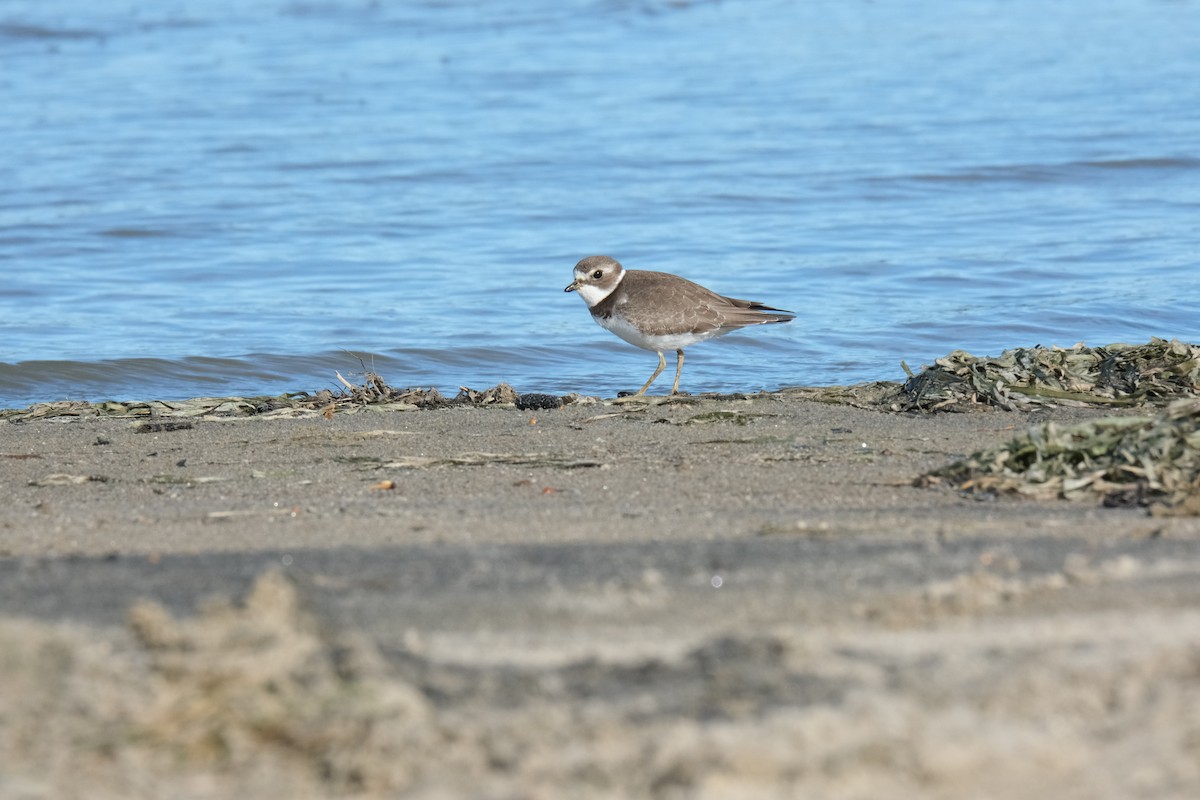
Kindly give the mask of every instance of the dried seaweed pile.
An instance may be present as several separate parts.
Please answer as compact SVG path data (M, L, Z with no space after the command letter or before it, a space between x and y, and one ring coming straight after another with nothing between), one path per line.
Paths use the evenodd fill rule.
M197 398L181 401L98 402L70 401L36 404L25 409L0 410L0 421L18 422L57 417L180 418L242 418L260 416L302 416L319 412L327 415L365 410L411 410L458 405L520 404L521 398L544 398L544 395L520 395L508 384L502 383L484 390L461 387L455 398L446 398L435 388L415 388L397 389L390 386L378 374L367 372L362 385L352 384L338 376L344 387L341 391L323 390L314 393L300 392L276 396L209 398Z
M976 492L1013 492L1040 497L1081 498L1099 496L1107 506L1149 505L1153 513L1172 515L1200 515L1200 400L1186 399L1171 403L1157 415L1103 418L1064 427L1051 422L1034 426L1002 448L983 451L917 479L922 486L948 482L960 489Z
M1069 348L1032 347L1007 350L998 357L975 357L964 351L954 351L907 380L890 402L891 409L898 411L966 410L989 404L1008 410L1026 410L1037 405L1095 405L1116 407L1163 403L1182 397L1195 396L1200 388L1200 346L1155 338L1143 345L1114 344L1093 348L1079 344Z
M317 393L317 397L340 406L381 406L405 409L442 407L449 405L486 405L515 403L519 395L509 384L501 383L480 391L461 386L459 392L453 399L447 399L435 388L415 388L397 389L388 385L381 376L373 372L367 372L362 387L349 383L339 373L338 378L345 387L345 391L336 395L329 391Z

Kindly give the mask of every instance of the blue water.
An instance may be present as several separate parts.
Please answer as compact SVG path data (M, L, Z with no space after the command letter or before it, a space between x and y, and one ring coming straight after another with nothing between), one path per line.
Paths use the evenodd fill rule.
M508 0L493 2L98 2L78 0L4 0L0 16L0 408L56 399L172 399L321 389L368 367L396 386L483 387L506 380L522 391L611 393L640 386L657 360L594 326L578 295L562 293L578 258L604 252L632 267L674 271L722 293L796 310L797 322L742 332L690 349L681 388L695 393L902 378L901 359L916 367L959 347L984 355L1015 346L1200 338L1200 4L1194 0L967 0L951 3L881 0L711 2Z

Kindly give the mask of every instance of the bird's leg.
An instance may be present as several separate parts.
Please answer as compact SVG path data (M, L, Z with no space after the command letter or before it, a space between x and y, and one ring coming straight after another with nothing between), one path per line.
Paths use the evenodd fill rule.
M665 368L666 364L665 359L662 352L658 352L659 362L659 366L639 391L632 395L615 398L614 402L627 402L637 400L643 397L646 391L662 372Z
M662 352L658 352L659 362L659 366L647 381L633 397L639 397L643 396L652 383L656 380L665 368L666 364L664 356Z
M678 387L682 368L684 361L684 352L682 348L676 349L677 357L677 369L671 393L672 396L678 394Z

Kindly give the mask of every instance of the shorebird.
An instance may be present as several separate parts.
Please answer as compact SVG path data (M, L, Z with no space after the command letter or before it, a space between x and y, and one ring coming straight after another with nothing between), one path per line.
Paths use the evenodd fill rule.
M674 349L677 355L677 367L671 395L677 395L685 347L751 325L790 322L795 316L792 312L770 307L761 303L725 297L682 277L662 272L624 269L619 262L608 256L597 255L582 259L574 268L574 280L563 291L578 293L586 303L594 320L602 327L631 344L658 353L659 365L650 378L633 397L641 397L665 369L664 351Z

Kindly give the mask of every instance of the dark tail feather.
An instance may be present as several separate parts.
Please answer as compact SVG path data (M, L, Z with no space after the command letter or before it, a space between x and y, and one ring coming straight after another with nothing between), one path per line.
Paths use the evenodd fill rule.
M732 298L723 298L746 313L730 315L727 319L727 323L733 323L738 325L755 324L780 323L792 321L795 317L795 313L787 310L771 307L759 302L743 300Z

